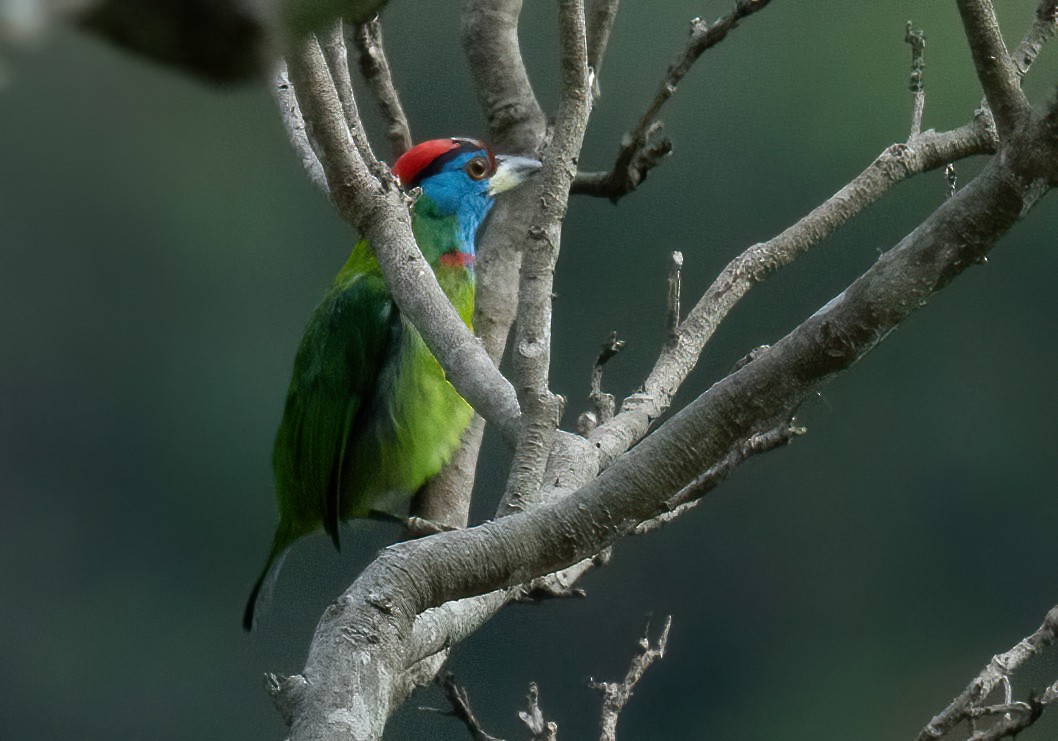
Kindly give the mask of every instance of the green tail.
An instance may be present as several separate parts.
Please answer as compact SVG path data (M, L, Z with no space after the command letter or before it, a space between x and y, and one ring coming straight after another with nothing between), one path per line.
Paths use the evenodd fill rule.
M285 559L289 547L298 536L291 534L290 530L282 521L277 528L272 547L266 562L251 591L244 610L243 621L244 630L248 632L253 631L255 620L255 614L258 603L266 603L271 595L276 579Z

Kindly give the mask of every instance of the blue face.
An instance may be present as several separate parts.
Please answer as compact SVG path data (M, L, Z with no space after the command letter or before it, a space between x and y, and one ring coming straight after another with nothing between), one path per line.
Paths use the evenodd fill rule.
M425 178L419 183L424 195L430 199L440 216L455 216L459 225L460 241L459 249L463 252L473 253L476 232L490 209L494 200L489 191L489 178L492 166L487 150L478 150L459 154L444 164L438 172Z

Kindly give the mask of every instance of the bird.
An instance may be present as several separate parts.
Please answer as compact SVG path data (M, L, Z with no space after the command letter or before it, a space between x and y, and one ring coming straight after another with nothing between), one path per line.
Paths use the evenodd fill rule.
M279 518L270 552L246 604L242 624L247 631L253 630L256 606L265 584L270 589L290 545L322 527L340 550L339 522L388 512L408 499L441 469L455 451L473 411L447 380L442 367L426 347L418 331L402 316L389 291L370 243L360 240L310 317L296 356L282 417L275 439L272 461ZM494 154L484 142L463 137L426 140L398 157L391 170L402 188L415 196L411 209L412 233L439 284L467 326L473 328L475 236L499 193L516 187L542 166L531 158Z

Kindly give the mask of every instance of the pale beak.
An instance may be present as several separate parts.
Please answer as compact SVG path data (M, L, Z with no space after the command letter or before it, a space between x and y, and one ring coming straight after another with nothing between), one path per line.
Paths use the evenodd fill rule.
M523 182L542 167L540 162L530 158L508 155L496 155L497 166L496 171L490 179L489 184L489 195L495 195L511 189Z

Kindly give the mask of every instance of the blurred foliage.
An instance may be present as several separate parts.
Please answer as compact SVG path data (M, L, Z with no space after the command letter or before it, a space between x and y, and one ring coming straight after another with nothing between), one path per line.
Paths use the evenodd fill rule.
M268 457L295 348L306 317L356 238L302 175L264 85L220 91L76 33L60 30L7 58L11 83L0 96L0 560L0 729L13 739L279 739L284 731L262 688L261 672L299 670L319 612L396 531L383 523L357 523L340 557L321 536L294 549L258 633L246 637L238 624L242 603L269 541L274 515ZM592 738L599 701L583 680L623 675L647 613L674 615L668 655L647 674L624 714L620 732L628 739L910 738L992 656L1035 628L1056 597L1058 385L1058 318L1053 299L1058 221L1051 195L999 245L987 265L972 269L800 412L809 436L747 465L695 513L658 534L620 544L611 565L587 578L588 600L511 608L455 652L451 662L491 733L515 738L527 683L540 682L542 706L567 738ZM635 389L663 340L667 253L685 252L684 296L690 301L745 246L778 233L845 183L909 128L907 17L927 32L925 127L948 128L967 121L981 98L953 3L822 1L772 4L700 61L663 115L676 153L621 205L581 199L572 202L556 282L554 389L569 396L567 424L584 408L593 356L613 328L630 344L606 369L605 387L620 396ZM677 403L702 392L751 347L776 339L829 299L940 204L947 188L939 171L905 183L840 233L751 293L713 340ZM685 38L687 19L727 12L727 0L627 3L617 21L582 162L590 170L606 167ZM480 135L482 124L458 44L458 3L395 3L385 14L387 41L415 136ZM521 41L539 96L553 108L557 81L553 5L528 2ZM389 737L463 739L465 728L415 707L444 704L431 690L400 710ZM508 450L488 439L474 512L487 517L502 489ZM1047 48L1027 85L1034 100L1048 94L1058 73L1058 51ZM1029 22L1032 2L998 4L1011 43ZM1025 739L1054 737L1047 718ZM963 186L980 162L957 164Z
M320 29L339 16L358 24L370 20L385 6L386 0L189 0L99 0L89 3L78 19L82 27L120 47L208 81L219 83L240 82L255 78L267 79L272 59L290 35L297 37Z

